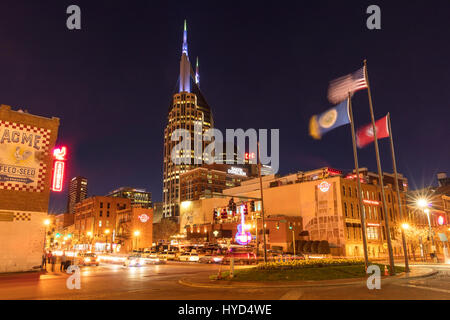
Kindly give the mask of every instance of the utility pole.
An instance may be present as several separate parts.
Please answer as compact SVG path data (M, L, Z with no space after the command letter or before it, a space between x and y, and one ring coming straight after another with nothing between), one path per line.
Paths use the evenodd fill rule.
M261 203L262 224L263 233L264 257L264 263L267 263L267 253L266 232L265 217L264 206L263 193L263 189L261 171L260 147L260 143L258 140L258 172L260 183Z

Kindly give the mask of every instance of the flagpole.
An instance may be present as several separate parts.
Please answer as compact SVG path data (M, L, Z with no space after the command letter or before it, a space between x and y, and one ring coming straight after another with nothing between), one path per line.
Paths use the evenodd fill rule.
M351 100L351 95L349 91L348 96L348 105L350 118L352 138L353 146L353 150L354 158L357 183L357 188L359 205L359 209L361 220L362 232L363 248L364 254L365 270L367 270L369 262L368 259L367 245L366 232L365 211L363 209L362 193L361 188L361 184L359 172L359 166L357 154L357 149L355 135L355 131L354 124L352 107Z
M374 141L376 156L378 172L379 180L381 188L382 200L384 214L385 218L386 236L387 240L388 250L390 269L390 275L395 275L395 269L393 253L390 233L389 222L389 215L387 210L385 192L384 187L383 176L381 167L381 163L379 155L378 141L377 137L375 121L373 109L372 98L371 93L368 76L367 66L367 62L368 61L364 60L364 72L365 78L367 85L369 104L372 123L373 132L374 136Z
M393 167L395 178L396 193L397 193L400 221L403 221L403 215L402 206L399 187L398 174L397 170L395 153L393 139L393 135L391 126L391 122L390 113L387 114L388 123L388 127L390 139L391 153L392 157ZM408 260L407 246L406 241L405 233L403 228L401 228L401 232L403 248L404 253L405 265L405 272L408 273L410 272Z

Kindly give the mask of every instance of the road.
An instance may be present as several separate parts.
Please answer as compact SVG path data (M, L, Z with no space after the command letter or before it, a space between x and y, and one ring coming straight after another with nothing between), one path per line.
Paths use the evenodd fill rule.
M171 262L165 265L153 265L144 267L130 268L112 265L102 265L98 267L83 267L81 271L81 289L69 290L66 285L66 281L69 275L61 273L50 273L39 277L21 276L14 278L0 276L0 299L48 299L67 300L86 299L91 300L114 299L179 300L275 300L346 299L350 300L364 299L450 299L450 268L446 266L432 267L440 272L435 276L413 280L397 280L390 283L382 283L381 290L370 290L363 284L355 284L346 286L332 287L290 288L259 288L255 289L235 288L226 289L208 288L197 288L181 285L178 280L191 276L206 276L217 272L219 266L190 263Z

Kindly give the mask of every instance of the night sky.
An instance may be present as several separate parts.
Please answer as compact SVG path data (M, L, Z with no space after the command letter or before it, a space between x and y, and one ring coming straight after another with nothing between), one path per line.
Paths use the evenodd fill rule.
M326 99L329 80L357 70L367 58L376 119L391 111L399 171L406 175L412 189L435 183L435 173L442 171L450 173L449 123L450 115L450 40L449 1L272 1L122 1L1 1L0 8L0 103L27 110L33 114L61 118L58 145L67 145L69 149L67 178L82 175L89 178L89 195L103 195L120 186L140 187L152 192L155 201L161 201L163 134L169 104L178 76L184 18L188 21L189 55L192 63L197 55L200 60L201 88L213 111L216 128L280 128L280 174L331 166L349 171L354 166L349 125L336 129L317 142L308 136L308 122L311 115L324 111L332 106ZM357 127L370 121L367 90L355 93L353 105ZM82 31L69 31L66 27L66 7L72 4L80 5L82 13ZM366 7L377 3L381 8L381 30L370 31L366 27ZM360 165L377 171L373 145L359 151ZM62 212L66 209L67 179L65 191L51 197L50 212ZM388 138L380 141L383 170L392 172Z

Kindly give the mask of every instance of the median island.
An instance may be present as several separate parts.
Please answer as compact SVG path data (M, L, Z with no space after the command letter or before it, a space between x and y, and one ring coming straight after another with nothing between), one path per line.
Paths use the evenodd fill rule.
M221 273L221 277L219 280L217 274L209 276L211 280L215 280L252 281L311 281L330 280L356 278L363 278L367 277L364 266L364 261L357 259L321 259L319 260L297 260L285 262L271 262L264 264L260 264L252 268L240 269L235 269L232 279L230 276L230 271L228 270ZM384 273L384 264L372 263L380 267L381 275ZM396 273L404 272L404 267L396 266Z

